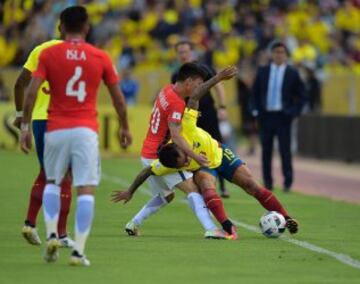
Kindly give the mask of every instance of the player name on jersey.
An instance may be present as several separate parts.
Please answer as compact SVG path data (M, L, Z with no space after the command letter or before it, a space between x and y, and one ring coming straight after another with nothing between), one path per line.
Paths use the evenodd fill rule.
M82 50L71 49L67 49L66 52L66 59L69 60L82 61L86 61L86 55L84 51Z

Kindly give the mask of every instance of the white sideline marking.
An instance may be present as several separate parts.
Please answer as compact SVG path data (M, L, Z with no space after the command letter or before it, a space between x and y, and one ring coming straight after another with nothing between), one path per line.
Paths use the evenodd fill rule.
M331 251L305 241L301 241L296 239L285 236L281 236L280 239L284 241L288 242L306 249L312 251L322 254L324 254L336 259L337 260L342 263L350 266L357 269L360 269L360 261L351 257L348 255ZM102 178L107 181L115 183L125 187L129 187L129 182L122 178L105 174L102 174ZM250 225L233 219L231 219L232 222L241 227L247 230L257 233L261 233L259 229L255 226ZM142 185L139 190L144 194L152 196L151 194L146 186ZM182 200L180 202L186 203L186 201Z

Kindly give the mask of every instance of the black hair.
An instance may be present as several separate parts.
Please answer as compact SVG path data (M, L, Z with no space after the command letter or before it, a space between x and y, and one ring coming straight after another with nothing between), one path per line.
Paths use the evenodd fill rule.
M195 79L196 78L201 78L205 81L206 80L208 75L206 71L202 68L200 64L193 62L189 62L191 63L186 63L181 66L178 72L176 80L178 82L182 82L189 78Z
M177 50L177 48L181 45L188 45L192 51L194 48L194 46L192 42L188 40L184 39L186 40L182 40L176 43L175 46L175 50Z
M169 168L177 168L177 160L180 156L176 144L172 143L168 143L161 147L158 152L158 155L160 163Z
M277 48L281 47L285 49L285 51L289 57L290 53L285 43L284 43L280 41L276 41L272 43L270 47L271 52L272 52Z
M78 33L82 32L84 27L88 22L88 15L85 7L81 6L72 6L63 10L60 15L60 20L63 25L64 25L65 31L66 32L74 33Z

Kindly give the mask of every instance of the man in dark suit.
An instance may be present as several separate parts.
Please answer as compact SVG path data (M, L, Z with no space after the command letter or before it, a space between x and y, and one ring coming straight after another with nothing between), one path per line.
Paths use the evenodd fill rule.
M271 53L272 61L270 65L264 66L259 68L253 86L253 94L251 106L253 113L258 119L262 149L262 167L264 183L267 188L272 190L273 182L271 169L272 159L273 143L275 136L278 139L282 165L282 170L284 177L284 191L289 192L293 181L293 173L291 151L291 128L294 118L300 115L303 106L305 102L304 85L297 70L287 64L288 54L287 47L281 42L276 42L271 47Z

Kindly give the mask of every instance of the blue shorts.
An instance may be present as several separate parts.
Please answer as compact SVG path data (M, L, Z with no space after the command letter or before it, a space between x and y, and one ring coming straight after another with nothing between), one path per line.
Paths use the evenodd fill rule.
M215 177L221 176L227 180L231 182L234 174L237 168L238 168L245 163L237 156L237 155L233 153L234 152L225 145L223 143L221 146L223 150L223 153L222 162L220 166L212 169L204 167L199 170L204 171L205 171L209 173Z
M44 168L44 164L43 160L44 154L44 140L46 129L47 120L33 120L32 123L33 135L34 137L36 150L39 163L42 168Z

